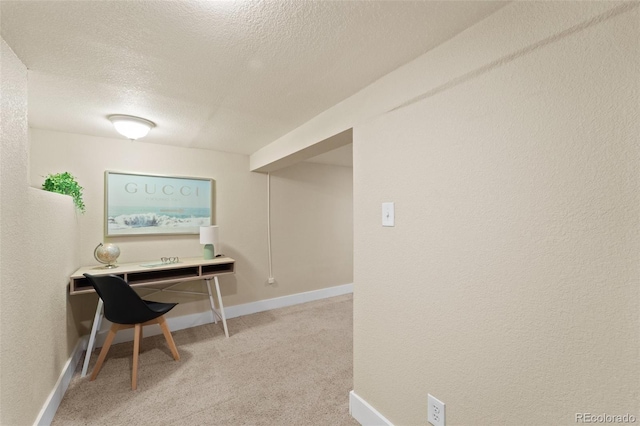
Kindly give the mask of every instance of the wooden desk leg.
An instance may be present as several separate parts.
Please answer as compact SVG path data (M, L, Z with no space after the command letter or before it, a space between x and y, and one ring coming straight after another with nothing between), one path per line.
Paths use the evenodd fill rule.
M221 295L218 278L217 276L214 276L214 278L216 289L219 307L222 321L224 328L225 334L228 339L229 335L229 334L226 321L226 318L222 301Z
M214 320L214 323L217 324L217 313L215 309L212 291L211 290L210 282L210 278L206 279L205 279L208 291L208 292L210 303L211 308Z
M96 335L101 323L103 306L103 302L102 299L98 298L98 302L94 318L91 332L88 345L86 352L82 370L81 377L85 377L86 376L90 358L93 350Z

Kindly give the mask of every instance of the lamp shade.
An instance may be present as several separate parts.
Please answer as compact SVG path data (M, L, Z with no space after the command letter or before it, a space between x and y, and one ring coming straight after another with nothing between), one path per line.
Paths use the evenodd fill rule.
M155 127L155 123L145 119L138 117L126 115L112 115L108 117L118 132L129 139L133 140L141 138L147 135L151 128Z
M213 259L215 256L215 252L220 250L218 246L218 226L200 226L200 243L205 245L203 255L203 259Z

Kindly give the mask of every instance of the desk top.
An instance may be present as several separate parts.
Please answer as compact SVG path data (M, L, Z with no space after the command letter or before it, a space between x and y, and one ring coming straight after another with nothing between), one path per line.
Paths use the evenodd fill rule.
M81 267L70 276L70 294L90 293L95 291L83 274L87 273L93 275L116 275L126 280L131 286L157 284L206 279L219 275L234 273L235 265L235 260L228 257L219 257L214 259L192 258L181 258L178 263L163 264L158 261L146 261L122 264L115 268L108 268L98 265Z

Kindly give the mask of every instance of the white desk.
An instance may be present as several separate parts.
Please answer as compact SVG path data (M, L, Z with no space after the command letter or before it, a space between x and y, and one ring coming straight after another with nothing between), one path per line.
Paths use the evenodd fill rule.
M132 288L140 288L160 284L174 284L174 285L159 289L151 288L157 292L164 291L204 295L208 295L215 324L218 318L222 321L225 334L228 338L229 335L217 276L235 273L235 260L228 257L220 257L215 259L207 260L200 258L180 258L180 263L163 264L159 261L151 261L122 264L115 268L108 269L98 266L92 266L82 267L72 274L70 278L70 295L94 293L94 289L83 274L87 273L93 275L117 275L129 283ZM97 332L103 317L103 301L99 299L94 318L88 346L86 353L81 376L86 375ZM171 288L182 282L205 279L208 293L177 290ZM214 280L219 310L215 308L210 282L212 278Z

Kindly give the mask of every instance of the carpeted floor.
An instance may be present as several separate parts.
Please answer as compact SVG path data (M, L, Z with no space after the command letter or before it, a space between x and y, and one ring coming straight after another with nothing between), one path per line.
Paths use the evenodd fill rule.
M53 421L53 426L80 425L297 425L359 425L348 413L348 394L352 387L352 295L345 295L228 320L230 339L225 338L220 323L172 332L182 360L175 362L161 335L149 337L142 340L138 377L138 391L131 391L132 342L112 346L98 378L91 383L88 376L80 379L80 363ZM90 373L97 358L97 350L91 358Z

